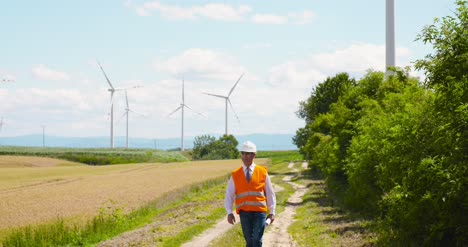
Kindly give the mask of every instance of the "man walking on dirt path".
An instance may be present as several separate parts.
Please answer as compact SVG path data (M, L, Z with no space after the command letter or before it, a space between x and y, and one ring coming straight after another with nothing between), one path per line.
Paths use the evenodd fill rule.
M253 161L256 155L257 150L254 143L248 141L243 143L240 150L243 165L233 171L227 186L225 200L225 208L228 215L227 218L228 223L233 224L237 221L232 211L233 202L236 206L236 212L240 217L241 224L244 237L247 247L261 247L264 230L266 224L273 224L275 217L276 197L266 168L261 166L256 165ZM268 216L265 215L268 211Z

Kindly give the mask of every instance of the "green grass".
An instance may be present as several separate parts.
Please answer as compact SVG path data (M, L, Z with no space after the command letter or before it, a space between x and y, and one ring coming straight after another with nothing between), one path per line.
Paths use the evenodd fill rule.
M288 230L288 231L299 246L315 246L319 247L326 246L372 246L375 241L375 227L373 222L360 216L362 215L353 214L340 208L336 203L337 199L331 197L328 193L324 179L320 174L308 172L302 172L295 183L306 185L309 189L307 193L303 196L303 202L296 210L295 220Z
M61 148L22 147L2 146L0 148L0 155L14 155L35 156L56 158L83 163L91 165L125 164L126 163L147 163L151 162L155 163L160 162L175 162L188 161L187 157L177 151L170 151L172 152L147 149L127 149L121 148L109 149L97 148L93 149Z
M272 161L268 168L268 172L271 177L272 182L284 188L285 189L276 193L277 204L275 213L278 214L284 211L288 199L294 192L292 186L286 183L282 180L285 176L290 174L290 170L287 165L292 161L297 161L302 160L302 156L296 151L270 151L272 152L259 151L256 157L259 158L271 158ZM235 226L228 231L211 242L209 246L221 246L240 247L245 246L245 241L241 230L240 221ZM239 221L238 216L235 217Z
M332 235L334 234L328 235L328 229L322 222L319 216L322 213L318 207L316 200L323 199L324 191L320 188L314 185L312 185L309 192L304 195L303 200L303 204L298 208L296 210L295 220L288 230L288 231L299 246L315 246L319 247L326 246L331 246L331 238L336 237Z
M245 242L242 231L241 227L240 222L238 222L228 231L222 235L210 242L208 246L213 247L223 246L236 247L243 247L245 246Z
M260 151L256 154L256 158L268 158L272 160L272 164L277 164L285 162L290 162L303 160L303 158L301 154L296 150L290 150L286 151Z
M79 246L84 246L93 245L104 240L109 239L126 231L139 228L150 223L154 223L156 217L161 222L165 221L170 222L162 225L161 231L167 233L169 229L175 229L175 231L160 238L161 244L174 243L179 243L191 238L193 234L198 234L212 225L224 214L224 210L219 210L220 205L212 202L219 201L224 195L224 191L226 180L226 176L199 184L191 186L172 192L145 206L126 215L122 214L123 209L109 205L101 209L100 214L84 225L68 225L64 219L59 219L55 222L47 224L25 227L11 230L9 234L0 242L0 246L62 246L66 245ZM190 219L195 218L203 219L198 221L192 226L185 228L179 229L180 225L184 225L179 221L175 222L172 220L175 216L177 211L181 212L184 218ZM208 210L209 214L206 216L206 208L215 207L219 209Z

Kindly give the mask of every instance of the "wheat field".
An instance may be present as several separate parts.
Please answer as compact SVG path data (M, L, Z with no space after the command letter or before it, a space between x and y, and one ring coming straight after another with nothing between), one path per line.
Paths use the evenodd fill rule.
M80 219L88 219L98 214L99 210L112 202L113 206L123 208L126 212L137 208L167 193L191 184L226 175L235 168L241 165L241 160L205 161L174 163L154 163L99 166L89 166L70 162L47 158L0 156L0 230L15 227L46 222L54 220L58 217ZM265 164L267 159L257 159L257 164Z

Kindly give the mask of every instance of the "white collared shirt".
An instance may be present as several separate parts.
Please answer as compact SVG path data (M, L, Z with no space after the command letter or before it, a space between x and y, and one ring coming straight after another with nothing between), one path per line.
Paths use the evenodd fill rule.
M269 214L275 214L276 201L276 197L269 177L267 172L265 184L265 189L264 187L266 198L266 202ZM228 215L232 213L232 208L235 201L235 187L234 182L231 175L231 177L228 182L227 189L226 187L225 204L225 209ZM257 164L253 163L249 167L242 165L244 173L245 174L246 173L246 169L250 169L250 174L252 175L256 165Z

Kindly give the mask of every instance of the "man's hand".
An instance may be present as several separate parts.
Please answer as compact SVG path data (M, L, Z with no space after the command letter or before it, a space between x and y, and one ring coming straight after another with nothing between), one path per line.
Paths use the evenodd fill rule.
M274 214L270 214L267 216L267 220L269 218L271 222L269 223L272 224L274 222L275 218Z
M227 218L228 223L233 224L235 224L236 221L234 216L232 213L228 215Z

